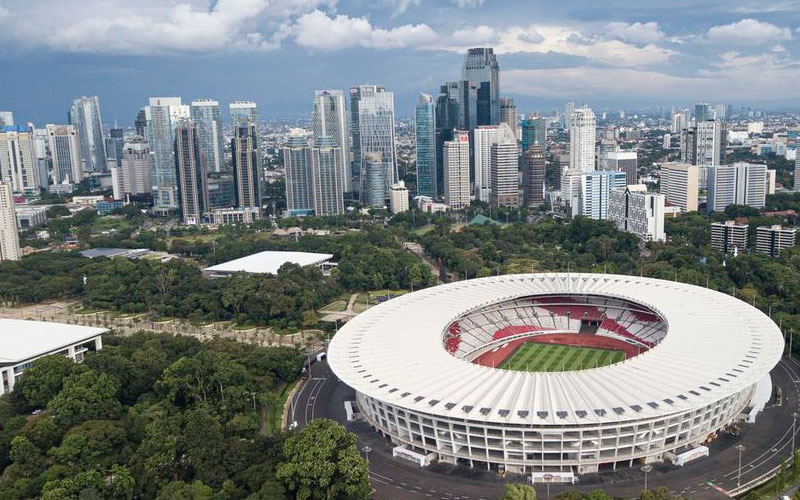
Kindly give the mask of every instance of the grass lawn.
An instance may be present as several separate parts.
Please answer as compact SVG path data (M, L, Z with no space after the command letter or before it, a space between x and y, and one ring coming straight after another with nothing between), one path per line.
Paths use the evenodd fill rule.
M115 229L118 231L129 229L132 227L131 222L122 216L103 216L95 218L91 226L91 230L92 234L98 234L108 230Z
M342 300L338 300L328 305L319 310L322 312L341 312L346 310L347 306L347 301Z
M282 414L288 395L295 386L296 386L300 379L298 379L284 386L282 390L279 394L279 401L269 409L267 421L267 432L270 434L281 429Z
M539 343L533 342L526 342L521 345L501 364L499 368L520 371L545 372L578 370L584 368L591 368L604 366L616 363L624 359L624 353L612 350Z

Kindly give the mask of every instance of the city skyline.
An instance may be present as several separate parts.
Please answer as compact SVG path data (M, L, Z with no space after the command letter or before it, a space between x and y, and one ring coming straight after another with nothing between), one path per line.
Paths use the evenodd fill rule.
M323 0L244 3L240 0L126 3L117 1L62 2L55 6L36 1L13 5L7 0L0 0L0 61L14 78L3 81L1 109L13 108L20 122L62 123L64 107L79 95L99 95L105 122L131 124L141 102L151 95L181 95L187 100L210 97L225 103L246 98L258 102L264 119L307 116L307 95L320 88L343 89L362 84L384 84L396 93L397 118L411 117L418 92L434 93L440 84L457 74L466 47L494 47L502 69L500 86L504 95L515 99L520 114L537 107L547 111L566 101L586 102L597 111L607 108L685 105L712 99L733 103L779 107L800 94L788 83L800 76L792 55L798 48L798 15L790 5L746 2L707 2L700 6L686 0L666 7L641 5L628 0L599 5L574 1L553 5L516 1L386 0L371 6L362 1L342 2Z

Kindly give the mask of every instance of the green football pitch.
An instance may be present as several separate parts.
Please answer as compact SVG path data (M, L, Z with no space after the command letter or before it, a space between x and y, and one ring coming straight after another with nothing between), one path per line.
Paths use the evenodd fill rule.
M599 367L609 365L623 360L625 356L623 352L603 349L531 342L522 343L498 368L519 371L544 372L565 371Z

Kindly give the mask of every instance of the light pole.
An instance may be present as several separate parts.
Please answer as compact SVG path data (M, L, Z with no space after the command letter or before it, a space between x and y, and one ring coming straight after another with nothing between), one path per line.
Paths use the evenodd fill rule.
M550 500L550 483L554 477L553 474L547 473L542 476L544 481L546 482L547 496L547 500Z
M741 485L741 480L742 458L742 452L746 450L746 449L747 448L740 444L735 447L738 451L739 452L738 459L737 485L738 489Z
M364 446L362 449L362 450L365 454L367 463L369 469L369 453L373 450L368 446Z
M648 489L648 473L652 471L653 467L651 465L647 464L641 467L641 471L644 472L644 491L646 492Z

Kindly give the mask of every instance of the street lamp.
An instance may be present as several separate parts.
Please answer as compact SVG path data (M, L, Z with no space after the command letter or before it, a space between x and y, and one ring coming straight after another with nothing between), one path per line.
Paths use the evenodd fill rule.
M550 500L550 483L553 479L555 475L548 473L547 473L542 476L544 481L546 482L547 494L547 500Z
M648 473L652 471L653 467L651 465L647 464L641 467L641 471L644 472L644 491L648 491Z
M739 459L738 463L737 482L737 487L738 489L741 485L741 480L742 458L742 452L746 450L746 449L747 448L740 444L735 447L738 451L739 453L738 457Z
M367 463L369 468L369 453L373 450L368 446L364 446L362 449L362 450L365 454Z

